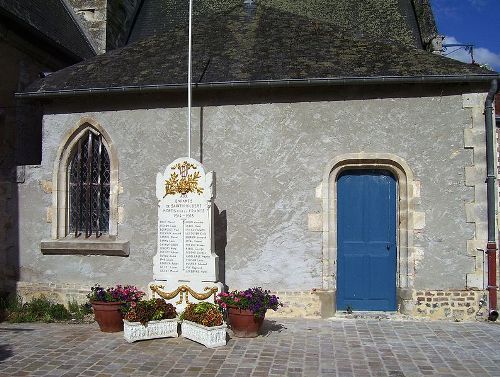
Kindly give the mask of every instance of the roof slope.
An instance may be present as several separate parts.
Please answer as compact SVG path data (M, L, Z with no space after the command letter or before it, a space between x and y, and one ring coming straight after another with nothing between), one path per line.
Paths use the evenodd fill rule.
M67 7L63 0L0 0L0 15L4 16L13 21L24 29L32 33L40 34L45 39L59 48L79 59L78 60L95 56L95 51Z
M216 14L196 20L193 35L193 81L201 85L210 83L270 80L305 80L321 78L361 78L453 75L494 75L494 72L400 44L376 42L365 38L355 38L337 27L275 9L259 6L254 14L246 12L243 7L234 8L230 13ZM35 83L28 91L37 93L65 90L81 90L139 86L184 86L187 80L187 31L184 27L175 29L172 33L158 35L96 57L54 73L45 79Z
M414 38L419 32L417 24L410 25L404 14L406 2L411 8L410 0L344 0L340 1L324 0L309 0L305 1L289 0L256 0L256 4L278 12L287 12L294 15L314 19L319 22L328 23L348 31L355 36L372 38L382 41L397 41L401 43L420 47L422 43ZM165 0L146 0L143 4L131 33L129 42L133 42L153 36L160 33L168 33L180 26L184 26L187 21L187 1ZM193 15L197 16L229 11L235 7L240 6L244 0L197 0L193 6ZM411 30L414 26L418 30Z

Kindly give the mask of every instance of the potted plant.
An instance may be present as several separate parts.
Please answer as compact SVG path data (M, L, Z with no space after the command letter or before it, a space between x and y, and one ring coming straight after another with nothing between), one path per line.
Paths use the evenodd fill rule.
M178 328L178 321L176 309L172 304L166 302L160 298L152 298L152 299L132 303L123 320L124 326L124 337L128 342L132 342L140 340L168 337L178 337L177 326Z
M216 303L220 305L223 309L227 310L227 315L228 321L233 333L237 337L254 337L258 336L261 327L266 313L268 309L276 310L283 305L279 300L279 297L272 295L267 290L263 290L260 286L242 291L222 292L217 295L216 299Z
M201 302L194 304L188 304L185 310L180 317L181 321L181 335L186 338L202 344L209 348L213 348L226 345L226 334L227 326L223 320L223 316L216 305L206 302Z
M92 306L96 320L102 332L116 332L123 331L123 311L127 310L131 303L139 301L145 294L144 292L139 290L134 286L128 285L124 286L118 285L114 287L104 288L99 285L95 285L87 296Z

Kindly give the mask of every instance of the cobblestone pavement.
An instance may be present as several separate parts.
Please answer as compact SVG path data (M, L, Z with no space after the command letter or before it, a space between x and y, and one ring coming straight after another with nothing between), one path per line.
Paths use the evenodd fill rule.
M319 320L273 319L266 320L264 335L251 339L231 338L225 348L210 349L181 337L143 341L130 344L123 339L123 333L100 333L96 324L79 325L65 324L12 324L0 323L0 376L205 376L255 376L390 376L394 377L413 376L500 376L500 325L496 323L465 323L352 319Z

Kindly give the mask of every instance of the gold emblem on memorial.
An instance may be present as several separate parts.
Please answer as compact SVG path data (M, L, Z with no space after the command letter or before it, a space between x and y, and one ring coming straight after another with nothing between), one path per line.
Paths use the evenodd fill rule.
M178 193L185 195L188 193L195 193L199 194L203 193L203 189L198 185L198 181L200 177L200 173L197 170L197 166L186 161L175 165L171 168L175 172L172 172L169 179L165 181L165 193L164 197L168 195L174 195ZM194 169L196 170L191 174L189 174L189 170ZM178 173L176 171L177 169Z

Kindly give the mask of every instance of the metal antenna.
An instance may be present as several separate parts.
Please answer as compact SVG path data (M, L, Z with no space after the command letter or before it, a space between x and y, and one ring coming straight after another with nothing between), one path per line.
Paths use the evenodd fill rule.
M447 56L461 49L462 49L469 53L471 57L472 64L474 64L475 63L474 58L474 45L470 44L443 44L443 52L447 52L448 48L453 48L457 47L453 51L443 54L443 56Z

